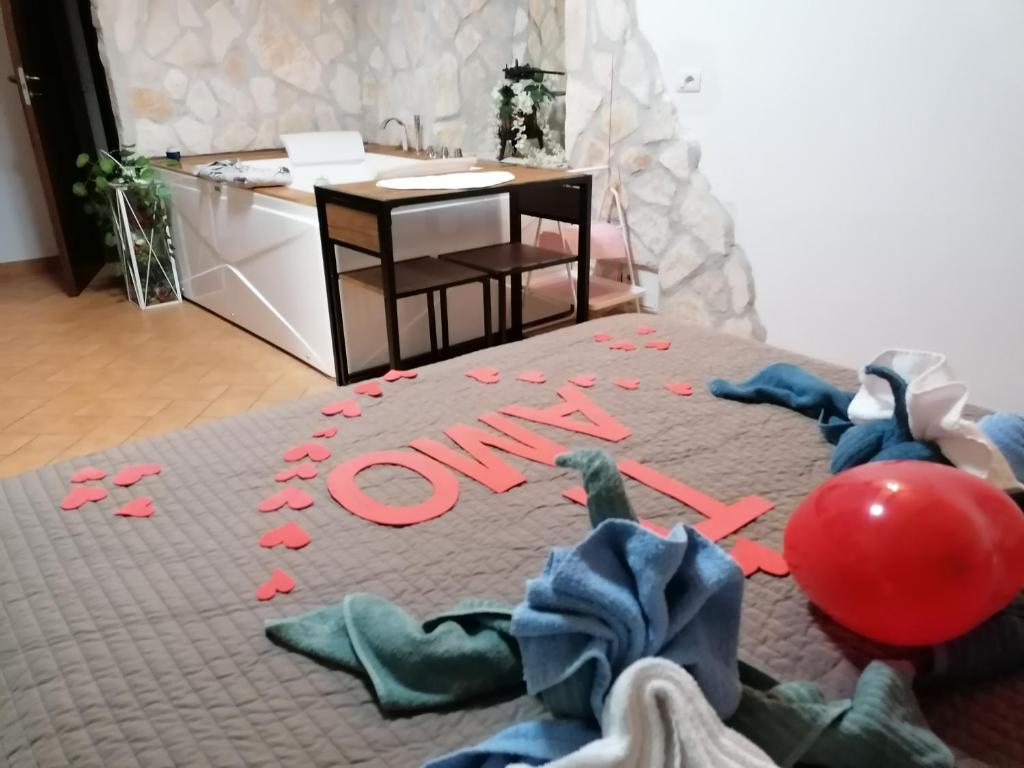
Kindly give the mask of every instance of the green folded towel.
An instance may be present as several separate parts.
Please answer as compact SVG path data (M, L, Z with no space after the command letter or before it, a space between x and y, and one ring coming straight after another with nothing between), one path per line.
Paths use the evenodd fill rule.
M944 743L929 730L919 709L912 688L912 673L908 665L892 665L874 660L865 669L859 679L852 699L828 702L817 685L808 682L776 683L770 677L747 665L740 665L744 691L739 709L727 724L759 746L783 768L796 765L810 765L828 768L862 768L866 766L884 766L888 768L952 768L955 759Z
M265 630L272 641L322 663L338 666L369 677L382 711L395 713L437 709L456 705L484 695L515 691L524 687L518 647L509 629L511 606L488 600L464 599L451 610L427 619L420 625L393 603L374 595L356 593L338 603L295 617L266 621Z

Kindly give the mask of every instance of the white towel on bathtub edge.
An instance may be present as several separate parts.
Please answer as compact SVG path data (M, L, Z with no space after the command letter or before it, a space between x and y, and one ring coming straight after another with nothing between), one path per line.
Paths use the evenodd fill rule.
M907 382L907 407L911 432L916 440L935 442L949 461L959 468L984 479L1001 489L1018 488L1019 484L1003 455L974 422L963 417L963 410L967 403L968 391L966 384L956 380L945 355L926 351L891 349L880 353L870 364L891 368ZM848 409L849 419L857 424L891 417L894 409L893 394L887 382L860 369L861 386Z
M548 768L777 768L776 764L758 747L722 722L690 674L674 662L661 658L646 658L635 662L619 676L605 702L602 714L602 738L548 764ZM509 768L527 768L520 763Z

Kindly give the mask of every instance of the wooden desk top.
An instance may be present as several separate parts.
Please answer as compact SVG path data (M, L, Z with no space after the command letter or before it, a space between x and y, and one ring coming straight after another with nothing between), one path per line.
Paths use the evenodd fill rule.
M512 181L480 190L480 194L499 193L505 188L531 183L577 179L587 175L583 172L506 164L480 159L476 165L487 171L501 170L511 172L515 177ZM338 192L380 202L414 201L420 198L439 198L449 192L456 197L465 190L396 190L377 187L375 181L368 181L332 186L328 188ZM220 159L256 160L260 159L287 158L286 152L282 149L272 149L243 152L184 156L180 165L171 165L166 158L151 158L153 165L169 171L192 175L197 166ZM255 193L315 206L315 194L287 187L262 187L251 190ZM393 147L373 144L367 144L366 151L370 153L407 157L411 160L423 160L424 156Z

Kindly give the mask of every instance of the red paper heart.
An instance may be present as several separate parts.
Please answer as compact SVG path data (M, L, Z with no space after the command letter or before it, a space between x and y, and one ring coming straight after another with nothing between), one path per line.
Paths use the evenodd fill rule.
M279 568L273 568L269 579L258 587L256 591L256 596L258 600L264 601L272 599L278 593L290 593L295 587L294 580Z
M628 378L615 381L614 384L619 387L626 390L637 390L640 385L640 380L635 378Z
M486 384L496 384L500 379L500 375L498 369L494 368L478 368L466 372L465 376L472 378L481 383Z
M148 464L132 465L123 468L113 476L113 484L124 487L128 487L134 484L146 476L156 475L161 472L161 464L152 463Z
M290 462L298 461L307 458L315 462L320 462L330 457L331 453L325 446L315 443L305 443L290 448L284 455L284 460Z
M66 510L74 510L79 508L89 502L97 502L107 498L108 493L105 488L98 486L79 486L70 490L60 504L61 509Z
M265 513L275 511L287 505L291 510L299 510L307 508L314 503L313 497L303 490L289 486L265 498L258 506L258 510Z
M275 476L276 482L286 482L296 477L300 479L307 480L314 478L317 474L317 469L315 465L309 462L306 462L297 466L284 469Z
M665 389L677 395L687 397L691 396L693 393L693 389L692 384L685 382L673 382L665 385Z
M649 326L639 326L636 331L638 335L647 335L652 334L656 332L656 328Z
M337 433L337 426L330 426L318 430L311 434L313 438L333 438Z
M653 340L646 343L645 346L647 348L662 351L668 350L671 345L671 341L659 340Z
M340 414L347 418L354 418L361 415L361 410L357 401L352 399L337 401L324 406L321 411L324 416L332 416Z
M593 340L598 343L602 342L609 341L613 338L612 335L605 333L598 333L593 335Z
M106 476L106 471L90 466L76 471L70 478L70 482L75 483L80 483L103 480Z
M528 383L537 384L542 384L546 382L546 377L541 371L528 371L517 376L518 380Z
M402 379L414 379L418 376L418 371L405 371L392 369L382 376L385 382L393 382Z
M376 398L382 396L382 391L377 381L368 381L356 386L353 391L358 394Z
M627 351L633 351L637 348L633 342L627 340L623 340L612 343L608 349Z
M569 379L568 382L582 388L588 388L593 387L596 382L596 377L593 375L586 374L588 375L578 375Z
M136 517L141 517L146 518L151 516L155 511L152 506L152 497L140 497L133 500L124 505L114 512L115 516Z
M260 547L271 548L282 544L289 549L300 549L310 544L311 538L307 532L296 522L288 522L265 533L259 539Z

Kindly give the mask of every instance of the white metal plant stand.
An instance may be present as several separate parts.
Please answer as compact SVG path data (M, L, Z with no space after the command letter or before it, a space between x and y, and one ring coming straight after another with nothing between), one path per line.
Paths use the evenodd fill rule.
M169 225L164 222L142 223L148 216L140 216L129 198L130 185L111 184L112 201L116 216L112 217L123 270L128 298L144 310L152 307L181 303L181 291Z

